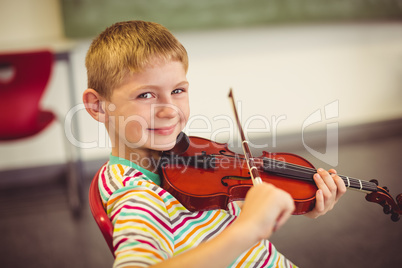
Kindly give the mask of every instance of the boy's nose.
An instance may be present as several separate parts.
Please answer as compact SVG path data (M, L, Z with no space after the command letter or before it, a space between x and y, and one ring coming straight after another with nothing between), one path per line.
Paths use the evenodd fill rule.
M160 118L174 118L178 113L178 107L175 106L171 104L159 104L157 108L156 106L156 116Z

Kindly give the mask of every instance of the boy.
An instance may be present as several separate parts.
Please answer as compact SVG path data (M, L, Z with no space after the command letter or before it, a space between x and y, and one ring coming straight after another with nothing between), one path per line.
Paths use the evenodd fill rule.
M99 189L108 215L114 225L113 240L116 259L113 267L295 267L292 263L279 253L267 239L272 233L283 225L294 209L294 203L289 194L267 183L255 186L250 189L241 208L236 202L229 203L227 210L214 210L198 212L190 212L171 195L160 187L160 178L155 171L162 152L173 148L177 137L189 119L189 104L188 100L189 86L186 76L188 61L186 50L167 29L156 23L137 21L129 21L115 24L108 28L93 41L87 54L88 88L83 95L83 100L90 115L98 121L104 123L112 143L110 161L102 168L99 180ZM332 175L320 168L314 178L319 189L316 195L316 208L307 215L314 218L329 211L346 190L343 181L331 170Z

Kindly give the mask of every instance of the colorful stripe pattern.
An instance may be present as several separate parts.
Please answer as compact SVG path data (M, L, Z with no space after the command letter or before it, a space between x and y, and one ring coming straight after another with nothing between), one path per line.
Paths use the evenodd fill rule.
M197 212L190 212L171 195L152 181L141 172L141 168L119 164L106 164L101 170L99 183L100 193L108 215L114 225L113 240L116 259L113 267L117 268L133 265L141 267L149 266L186 251L215 236L235 220L240 211L239 207L234 203L230 203L227 210L216 210ZM279 253L269 241L265 240L257 244L234 261L230 267L296 267Z

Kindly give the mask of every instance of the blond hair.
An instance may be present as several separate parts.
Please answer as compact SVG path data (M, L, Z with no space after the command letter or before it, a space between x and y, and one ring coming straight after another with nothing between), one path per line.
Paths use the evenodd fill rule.
M129 74L141 71L156 59L166 62L173 60L182 62L186 72L188 68L188 58L186 50L183 46L173 35L168 29L158 23L141 21L127 21L117 23L109 27L101 33L98 37L94 39L87 53L85 62L87 70L88 82L88 88L92 88L105 98L109 98L112 93L112 89L118 87L124 78Z

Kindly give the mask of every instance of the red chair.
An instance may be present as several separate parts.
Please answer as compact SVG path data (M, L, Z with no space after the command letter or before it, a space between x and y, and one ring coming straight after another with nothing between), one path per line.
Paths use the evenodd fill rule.
M89 203L92 214L111 252L114 257L113 238L113 225L108 217L102 204L98 183L99 179L99 175L102 168L98 170L98 171L94 177L90 185L89 192Z
M0 71L4 73L9 73L10 77L0 78L0 123L0 140L14 140L32 136L40 132L48 126L56 117L54 113L50 111L45 111L40 109L39 103L45 90L50 77L53 65L53 54L49 51L39 51L37 52L15 53L0 55Z
M45 91L51 75L54 61L54 56L52 52L45 50L40 51L22 52L0 54L0 141L7 142L31 137L37 135L57 119L56 115L51 111L43 110L40 106L40 102ZM69 204L75 216L79 216L81 212L82 202L81 162L69 159L67 165L67 176L68 198ZM73 146L67 142L66 137L62 136L63 142L69 157L73 155Z

